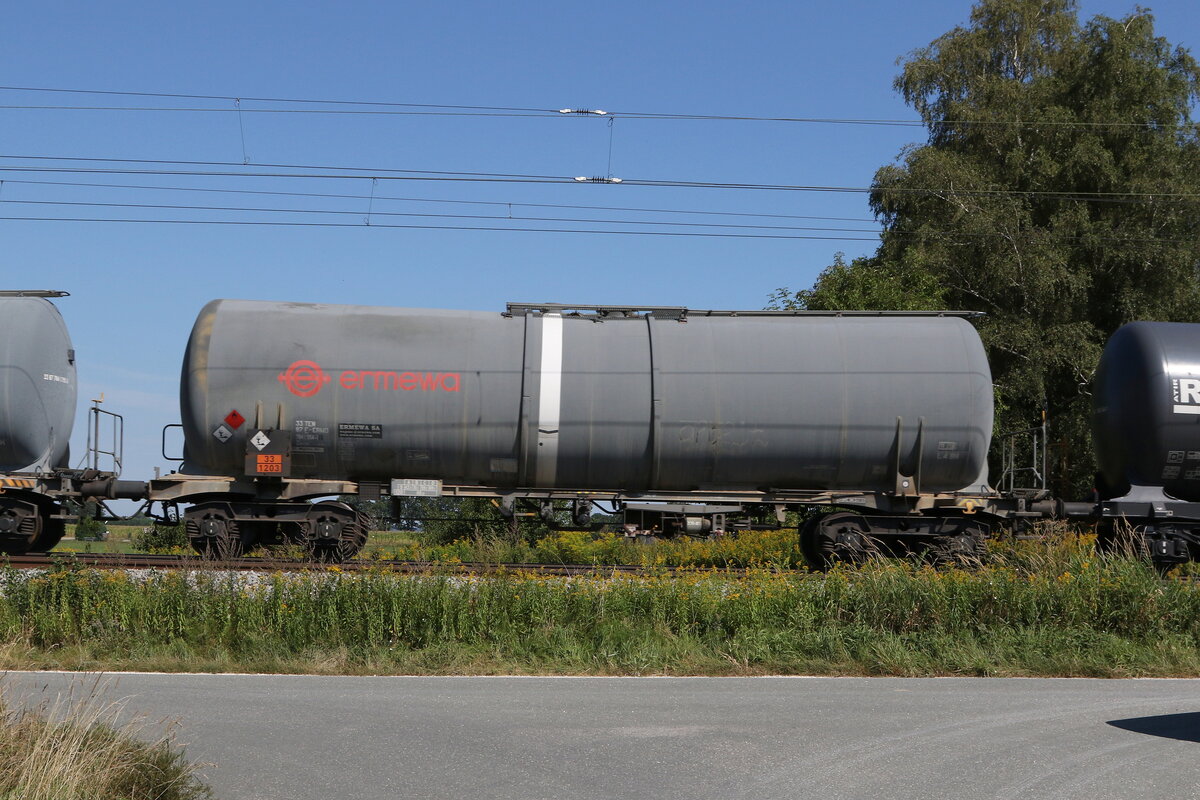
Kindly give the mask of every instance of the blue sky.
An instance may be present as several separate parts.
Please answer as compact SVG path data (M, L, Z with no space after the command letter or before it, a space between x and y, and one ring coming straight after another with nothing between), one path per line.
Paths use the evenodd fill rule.
M0 189L0 217L324 221L349 227L285 227L0 220L5 288L65 288L73 296L59 302L78 349L82 401L104 391L110 407L127 415L127 477L145 477L159 464L158 429L178 418L176 385L183 347L197 310L216 297L498 310L509 300L685 305L694 308L761 308L776 286L805 287L839 250L851 257L873 251L873 225L863 194L584 184L386 180L386 169L562 176L608 175L640 180L860 187L924 131L911 127L635 118L621 112L910 120L915 116L890 89L898 58L969 18L967 0L712 3L692 2L230 3L201 4L48 2L13 4L0 34L0 85L15 87L524 108L585 108L615 111L615 119L579 117L266 114L263 108L305 108L244 99L240 116L231 101L0 90L0 148L0 167L200 171L219 167L20 159L16 156L232 163L226 171L293 173L259 163L361 168L360 177L310 179L5 171ZM385 224L640 230L825 237L770 239L397 229ZM1196 0L1150 1L1160 36L1195 49L1200 17ZM204 108L212 111L92 111L11 109L11 105ZM411 216L436 214L508 217L623 219L625 224ZM1083 0L1079 16L1128 14L1133 3ZM305 209L341 215L198 210L195 206ZM521 204L591 206L708 212L692 214L551 208ZM665 223L790 226L790 230L669 226ZM347 110L404 110L393 107L319 106ZM344 195L336 198L247 192Z

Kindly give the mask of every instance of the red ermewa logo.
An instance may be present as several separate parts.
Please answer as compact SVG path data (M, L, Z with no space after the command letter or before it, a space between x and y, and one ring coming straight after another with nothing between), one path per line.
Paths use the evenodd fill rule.
M305 398L316 395L325 384L331 381L330 376L326 375L315 362L307 360L300 360L291 364L286 371L278 376L278 380L286 385L289 391L298 397Z
M432 391L459 392L461 387L460 373L375 370L343 370L338 376L337 385L343 389L354 390L413 391ZM314 361L300 360L291 364L286 371L278 375L277 379L294 395L301 398L309 398L320 392L324 385L331 382L333 378L325 373Z

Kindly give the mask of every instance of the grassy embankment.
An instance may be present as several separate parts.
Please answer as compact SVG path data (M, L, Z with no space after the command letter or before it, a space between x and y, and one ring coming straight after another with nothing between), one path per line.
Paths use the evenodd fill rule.
M187 763L181 753L161 731L147 740L140 737L152 729L135 721L119 723L122 705L106 703L92 696L29 707L10 702L0 693L0 798L30 800L195 800L211 797L209 789L194 775L194 765Z
M688 547L700 547L701 561L713 557L709 544L775 553L748 577L701 569L686 575L562 579L514 574L474 578L443 576L408 578L384 572L344 573L334 568L252 579L211 570L140 577L65 567L52 573L4 572L0 612L0 668L58 667L88 669L236 670L335 673L821 674L962 675L1200 675L1200 587L1189 581L1164 581L1138 559L1096 556L1089 542L1063 533L1052 542L1003 545L986 567L939 571L893 560L826 574L781 571L768 565L786 559L769 535L743 536L739 542L642 548L660 563L682 559Z
M517 542L493 538L465 538L449 543L427 542L416 532L373 531L362 557L444 562L582 564L589 565L632 564L653 566L739 567L760 565L792 570L804 564L795 529L777 531L767 531L713 540L684 539L677 542L639 543L619 535L582 532L553 533L533 543ZM72 538L64 539L56 548L56 552L79 552L120 554L142 552L135 544L140 527L109 526L109 536L103 541L77 541ZM191 548L175 548L181 554L192 554Z
M795 569L805 565L795 529L748 533L716 539L683 539L644 544L617 534L594 534L589 532L569 531L552 533L532 543L516 542L493 538L484 539L466 538L446 544L424 542L418 533L407 532L372 532L365 556L439 562L525 563L605 565L626 564L649 566L736 567L770 567L778 569Z

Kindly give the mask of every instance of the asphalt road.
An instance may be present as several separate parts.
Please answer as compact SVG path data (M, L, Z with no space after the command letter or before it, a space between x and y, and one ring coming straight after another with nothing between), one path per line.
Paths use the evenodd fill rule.
M1200 681L790 678L726 679L682 678L375 678L123 674L102 678L107 696L152 719L176 718L189 758L213 764L203 770L221 799L470 798L569 800L573 798L872 798L988 798L1200 798ZM58 673L11 673L2 680L12 697L46 697L96 680Z

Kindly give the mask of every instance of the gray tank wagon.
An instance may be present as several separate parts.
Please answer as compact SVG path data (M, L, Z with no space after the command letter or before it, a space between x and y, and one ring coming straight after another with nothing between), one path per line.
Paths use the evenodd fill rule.
M316 496L359 492L370 497L430 484L438 494L494 497L510 509L516 499L573 500L581 524L595 501L760 503L782 510L802 504L856 506L868 514L838 514L810 526L805 535L815 559L881 539L976 546L993 518L1035 511L1022 500L1004 500L987 486L986 460L992 428L993 396L989 366L975 329L958 313L715 312L683 309L511 304L501 313L216 300L201 310L187 347L181 381L184 464L179 473L153 483L152 499L195 503L184 517L197 549L243 548L279 536L349 556L365 539L362 521L341 504L304 502Z
M769 488L889 490L890 453L897 449L904 467L923 459L923 484L932 491L954 491L981 481L992 427L992 391L989 367L979 338L968 322L958 317L647 316L602 318L553 314L522 315L218 300L201 311L185 357L181 394L187 467L221 475L242 468L252 427L239 426L228 439L216 434L232 411L264 407L283 417L292 439L290 476L362 481L436 477L448 483L516 487L652 491L757 490Z
M114 473L95 469L71 470L69 463L69 443L76 414L77 380L74 349L65 323L50 299L66 296L66 292L35 290L27 291L0 291L0 490L0 554L49 550L63 538L66 523L77 519L63 504L64 500L145 496L145 483L119 481Z
M0 396L5 399L0 405L0 552L23 552L29 549L48 549L60 540L65 530L65 517L45 483L57 468L66 467L77 402L77 387L74 351L67 328L57 308L47 298L65 294L61 292L0 292Z
M1200 558L1200 324L1151 322L1133 322L1122 327L1111 336L1101 357L1093 387L1095 440L1099 469L1101 536L1110 540L1119 534L1119 520L1130 526L1147 546L1156 562L1167 564Z
M66 326L57 308L40 294L0 296L0 318L3 322L4 335L0 342L0 395L6 399L0 406L0 472L47 472L66 463L76 409L77 391L74 351Z

